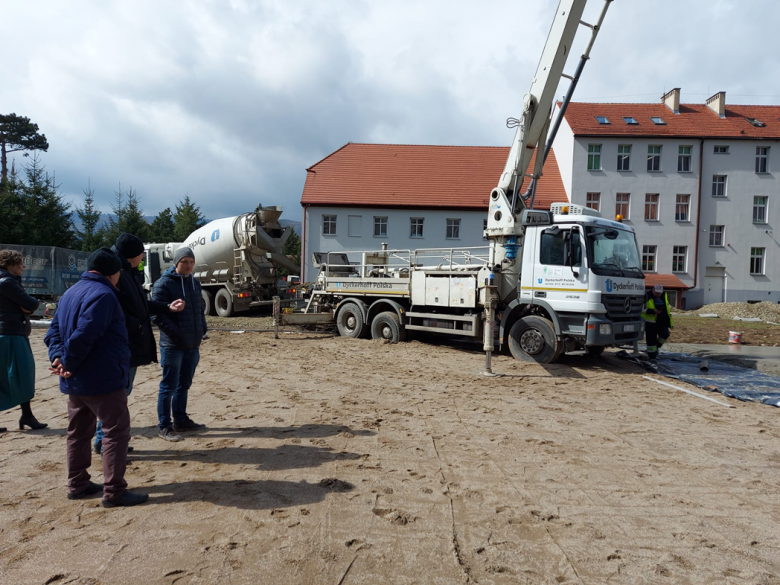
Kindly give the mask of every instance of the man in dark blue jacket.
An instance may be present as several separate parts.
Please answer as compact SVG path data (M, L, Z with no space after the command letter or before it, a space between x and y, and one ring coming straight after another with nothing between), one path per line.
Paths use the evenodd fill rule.
M124 478L130 427L126 389L129 381L130 353L125 319L118 299L116 286L121 266L119 258L106 247L94 252L88 259L87 270L78 282L64 293L45 339L52 365L51 372L60 376L60 391L68 396L68 426L66 447L67 451L69 499L80 499L103 491L103 507L128 506L144 503L149 495L129 492ZM103 485L91 482L88 470L91 464L90 444L98 416L103 422L104 439L103 446Z
M170 441L179 441L183 438L179 433L183 431L196 430L206 426L193 422L187 413L187 399L199 358L199 346L207 331L200 283L191 275L195 263L194 254L190 248L182 247L174 254L174 266L166 270L153 287L152 300L169 304L179 299L184 300L184 309L180 312L154 315L152 319L161 331L160 342L162 373L158 397L158 414L159 436Z

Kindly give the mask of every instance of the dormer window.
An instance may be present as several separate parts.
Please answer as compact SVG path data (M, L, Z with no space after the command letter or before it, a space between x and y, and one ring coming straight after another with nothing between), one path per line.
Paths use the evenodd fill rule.
M660 117L655 116L651 116L650 119L654 124L659 125L664 125L666 124L664 120Z
M596 118L599 124L611 124L606 116L596 116Z
M623 116L623 118L626 124L631 125L638 125L638 122L633 117L629 116Z
M756 127L765 127L766 124L755 118L746 118L747 121L751 124Z

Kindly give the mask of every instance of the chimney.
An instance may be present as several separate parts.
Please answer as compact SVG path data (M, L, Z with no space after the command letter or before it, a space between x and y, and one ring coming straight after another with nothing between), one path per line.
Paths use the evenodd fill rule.
M725 118L725 100L726 92L722 90L706 100L705 104L721 118Z
M679 114L680 96L680 88L675 88L670 91L664 95L663 95L661 99L662 103L672 110L674 114Z

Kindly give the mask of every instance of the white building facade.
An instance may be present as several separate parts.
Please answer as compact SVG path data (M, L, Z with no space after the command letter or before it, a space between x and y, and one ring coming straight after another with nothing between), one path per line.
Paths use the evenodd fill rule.
M622 215L624 223L636 229L643 269L649 282L660 282L671 290L677 305L689 309L720 301L780 301L780 246L772 226L780 212L776 207L780 193L780 106L726 106L724 93L715 94L706 105L680 105L678 88L663 97L661 104L570 104L554 145L565 190L570 201L598 209L606 217Z

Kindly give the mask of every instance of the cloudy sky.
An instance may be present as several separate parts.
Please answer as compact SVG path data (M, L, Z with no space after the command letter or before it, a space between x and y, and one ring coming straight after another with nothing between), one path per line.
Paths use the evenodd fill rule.
M23 2L3 0L4 59L0 60L0 112L29 116L47 136L51 149L41 157L48 170L55 173L63 194L76 205L83 203L82 191L90 181L102 211L108 211L118 186L136 189L146 215L153 215L189 194L209 219L249 211L259 203L283 205L287 219L300 220L300 199L307 168L348 142L509 146L514 132L505 128L505 118L518 115L556 8L557 0L39 0ZM780 3L775 0L617 0L612 4L575 96L575 101L656 102L666 90L681 86L683 103L700 103L719 90L726 90L728 103L780 104ZM589 1L584 19L594 20L602 0ZM574 54L584 46L587 29L582 29Z

